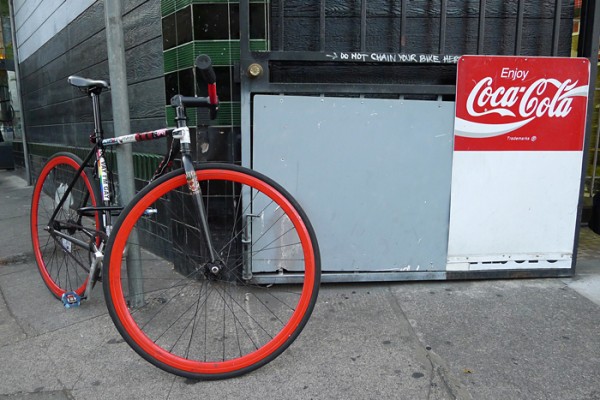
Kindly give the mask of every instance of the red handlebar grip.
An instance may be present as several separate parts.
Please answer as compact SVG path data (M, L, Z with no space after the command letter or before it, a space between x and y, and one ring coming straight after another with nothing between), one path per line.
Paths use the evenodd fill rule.
M208 95L209 101L211 105L218 105L219 101L218 100L216 85L215 83L211 83L213 84L208 84Z

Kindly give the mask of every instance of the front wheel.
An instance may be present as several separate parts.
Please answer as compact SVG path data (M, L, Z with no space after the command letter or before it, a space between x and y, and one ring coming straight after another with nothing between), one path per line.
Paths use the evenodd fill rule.
M212 253L208 250L204 233L183 170L173 172L152 183L136 196L120 216L108 241L103 274L103 287L110 315L123 338L145 359L168 372L195 379L222 379L247 373L273 360L293 342L307 322L316 302L320 280L320 259L316 237L307 217L295 200L280 186L271 180L251 170L227 164L206 164L196 169L213 247Z

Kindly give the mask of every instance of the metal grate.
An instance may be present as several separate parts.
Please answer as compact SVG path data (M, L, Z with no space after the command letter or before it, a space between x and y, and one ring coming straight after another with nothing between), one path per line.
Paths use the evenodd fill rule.
M266 51L251 51L252 29L250 0L241 0L240 5L240 37L241 67L244 72L252 63L260 66L261 76L242 75L242 91L260 93L345 94L415 96L439 95L449 97L453 96L457 60L464 54L521 55L542 56L569 56L571 51L571 26L573 18L573 3L556 0L525 1L477 0L450 1L446 0L272 0L268 6L269 10Z

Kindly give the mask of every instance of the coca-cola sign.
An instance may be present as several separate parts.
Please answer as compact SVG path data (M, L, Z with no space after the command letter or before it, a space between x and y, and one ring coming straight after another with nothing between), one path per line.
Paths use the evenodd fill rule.
M480 56L462 56L458 64L455 130L455 151L475 150L518 151L581 151L583 147L589 80L589 60L579 58Z

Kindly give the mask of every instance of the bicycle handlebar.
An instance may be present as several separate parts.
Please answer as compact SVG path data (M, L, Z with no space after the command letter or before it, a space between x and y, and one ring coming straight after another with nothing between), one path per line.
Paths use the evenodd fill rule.
M192 108L211 107L214 105L210 101L208 97L183 96L178 94L171 98L171 106L176 107L188 107Z
M209 56L204 54L200 54L195 61L195 66L205 82L207 83L208 87L208 97L210 104L217 107L219 102L216 89L216 75L212 66L212 62Z
M202 76L204 81L208 84L214 84L216 81L216 76L214 71L212 67L212 61L208 55L199 55L195 61L195 65L198 70Z
M210 119L215 119L219 103L216 86L216 75L212 66L212 61L208 55L200 55L196 58L195 65L199 74L208 85L208 97L200 97L176 95L171 98L171 105L174 107L187 107L196 108L203 107L210 108Z

